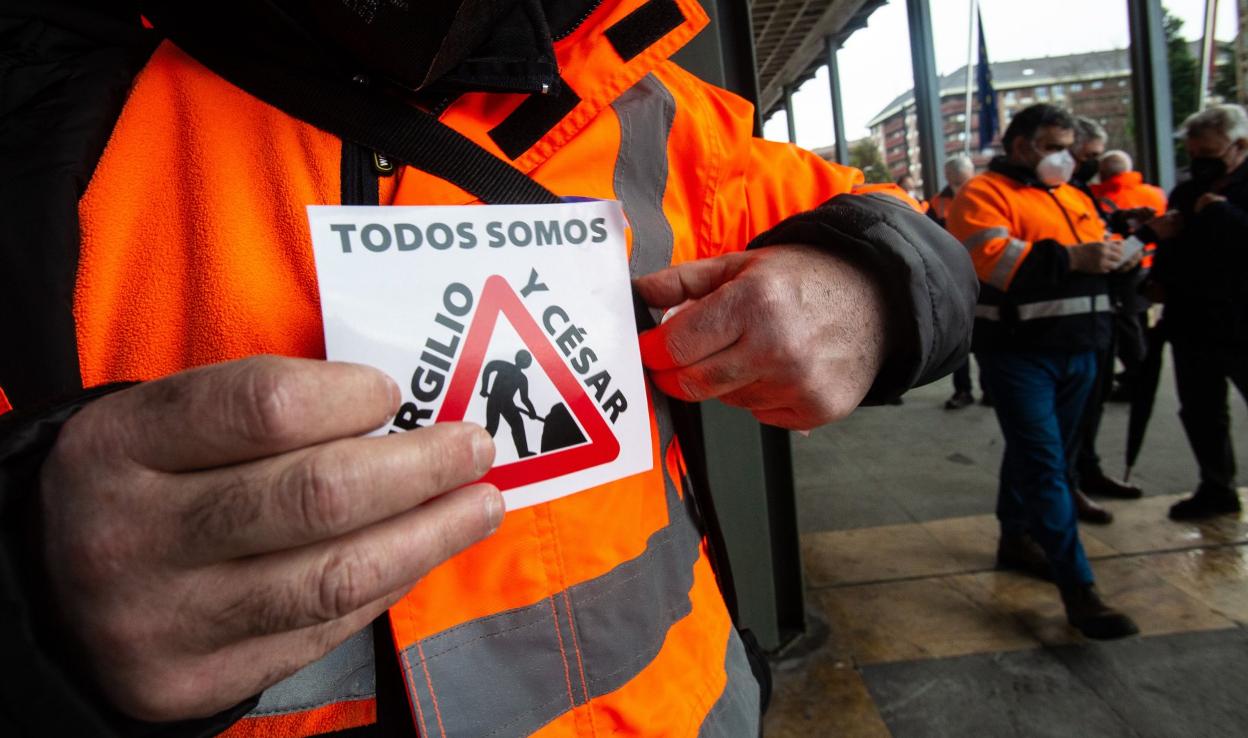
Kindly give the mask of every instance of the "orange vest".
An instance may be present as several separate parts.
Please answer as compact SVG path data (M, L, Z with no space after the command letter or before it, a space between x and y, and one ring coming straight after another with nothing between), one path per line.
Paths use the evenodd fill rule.
M1142 173L1132 171L1117 175L1102 183L1090 185L1093 194L1101 203L1106 204L1108 210L1125 210L1145 207L1152 208L1158 216L1163 215L1167 208L1167 198L1163 189L1144 182ZM1145 269L1150 269L1153 263L1156 244L1146 244L1146 252L1140 265Z
M1051 190L1027 185L1000 173L990 171L976 176L960 190L949 211L948 229L969 251L980 281L1000 290L1007 290L1015 274L1037 241L1052 239L1067 246L1107 239L1106 230L1091 200L1071 184L1063 184Z
M509 512L497 533L431 571L389 614L413 719L422 736L744 735L757 728L757 692L682 491L682 460L663 407L650 393L654 470L544 504ZM74 306L83 385L160 377L186 368L263 353L323 358L322 324L305 205L340 203L342 141L245 94L165 42L139 75L80 207L82 243ZM575 32L555 44L561 74L580 100L534 143L508 157L490 135L527 99L517 94L466 93L441 114L442 120L559 194L621 200L631 225L629 261L635 275L737 249L778 221L861 185L862 173L825 162L793 146L753 139L751 105L692 77L667 59L708 22L696 0L675 0L683 19L659 33L647 47L622 53L603 34L643 4L642 0L604 1ZM375 721L371 630L366 629L324 658L265 692L258 707L228 733L233 736L307 736ZM381 204L471 204L475 200L457 187L408 167L380 179Z

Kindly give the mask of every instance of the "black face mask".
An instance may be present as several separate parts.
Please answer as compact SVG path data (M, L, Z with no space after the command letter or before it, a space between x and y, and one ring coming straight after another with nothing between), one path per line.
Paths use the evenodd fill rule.
M1195 157L1191 159L1189 170L1194 181L1206 185L1211 184L1227 174L1227 165L1221 157Z
M1086 184L1099 173L1099 164L1097 159L1091 158L1078 165L1073 175L1073 180Z
M304 20L318 36L338 46L366 71L379 74L409 89L419 89L438 79L475 50L514 6L518 0L279 0L288 12Z

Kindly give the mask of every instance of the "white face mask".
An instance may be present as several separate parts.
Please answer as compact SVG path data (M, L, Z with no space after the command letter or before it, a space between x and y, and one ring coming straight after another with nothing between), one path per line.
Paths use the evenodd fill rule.
M1050 187L1056 187L1069 181L1076 167L1075 160L1068 150L1063 150L1046 155L1036 166L1036 173L1041 182Z

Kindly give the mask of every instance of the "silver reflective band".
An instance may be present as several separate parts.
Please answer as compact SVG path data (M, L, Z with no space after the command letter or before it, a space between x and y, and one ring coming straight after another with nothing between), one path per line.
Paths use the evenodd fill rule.
M671 627L693 611L690 596L702 537L664 462L675 436L664 396L652 391L660 439L659 454L669 523L649 536L643 553L605 573L531 604L464 623L421 640L399 653L420 735L435 738L515 738L530 735L568 711L628 684L659 655ZM668 267L672 258L675 237L661 206L668 179L668 144L676 103L668 90L650 74L612 104L621 124L621 143L614 173L614 189L634 230L630 272L633 278ZM732 732L708 735L740 735L735 726L750 725L757 735L758 699L748 697L749 686L734 676L716 720ZM745 652L728 651L726 664L739 676ZM747 661L744 672L752 680Z
M976 232L963 241L964 246L969 252L992 240L1009 237L1009 232L1007 228L1003 227L992 227Z
M244 717L265 717L309 710L336 703L373 698L375 694L374 646L371 623L320 659L306 666L295 674L265 690L257 706Z
M1037 302L1024 304L1017 307L1018 320L1025 321L1046 318L1062 317L1111 311L1111 304L1108 295L1096 295ZM977 305L975 311L975 317L996 321L1001 320L1000 310L997 306Z
M988 281L991 286L1004 290L1012 273L1025 254L1027 243L1017 239L1010 239L1007 244Z
M726 681L723 692L703 721L697 738L726 738L751 737L760 735L759 729L760 687L754 675L743 644L737 632L734 628L729 630L729 639L725 661Z

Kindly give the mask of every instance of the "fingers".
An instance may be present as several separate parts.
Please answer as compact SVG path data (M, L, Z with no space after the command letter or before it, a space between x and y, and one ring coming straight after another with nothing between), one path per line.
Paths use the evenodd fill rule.
M636 279L634 284L639 294L650 307L660 309L672 307L691 299L698 299L704 297L735 276L748 259L744 253L733 253L718 257L682 264Z
M259 357L186 371L106 397L87 409L123 443L126 457L153 470L178 471L207 468L248 461L327 441L360 435L381 426L397 409L400 393L391 379L374 368L344 363L273 357Z
M762 368L751 350L741 341L690 366L668 370L651 372L651 378L656 387L667 395L689 402L697 402L712 398L722 398L753 383L761 377Z
M490 534L502 519L502 499L497 489L489 485L474 485L442 495L413 510L332 541L230 563L209 575L215 585L193 610L202 612L202 647L207 652L251 637L287 632L343 619L396 591L408 588L435 566Z
M424 429L377 438L346 439L240 466L180 476L187 489L186 500L177 503L175 532L170 543L185 564L203 564L291 548L340 536L407 511L438 495L477 480L487 472L495 455L492 439L481 427L463 423L442 423Z
M734 290L727 286L687 306L658 327L641 334L639 339L642 362L646 368L660 372L690 366L732 345L742 336L746 323L738 313Z

